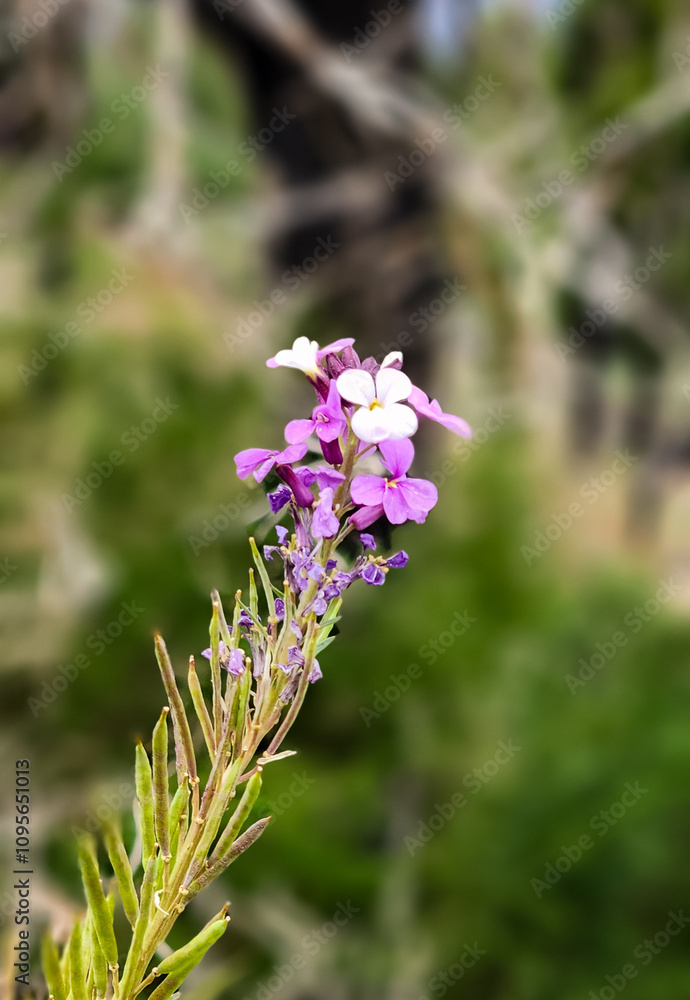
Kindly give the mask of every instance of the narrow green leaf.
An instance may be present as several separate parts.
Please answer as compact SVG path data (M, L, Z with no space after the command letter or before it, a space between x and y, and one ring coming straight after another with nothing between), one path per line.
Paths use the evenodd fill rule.
M146 870L149 860L153 854L155 842L152 779L151 767L148 756L143 746L139 740L136 749L136 762L135 771L136 791L139 808L139 821L142 844L142 869Z
M118 961L118 953L117 944L114 933L112 913L103 891L101 880L99 875L93 838L89 836L84 836L79 839L79 860L84 890L92 915L101 948L110 967L117 967ZM70 955L70 964L72 959Z
M104 827L104 840L109 859L116 877L124 910L130 925L134 928L138 915L138 904L130 862L123 841L119 817L113 817Z

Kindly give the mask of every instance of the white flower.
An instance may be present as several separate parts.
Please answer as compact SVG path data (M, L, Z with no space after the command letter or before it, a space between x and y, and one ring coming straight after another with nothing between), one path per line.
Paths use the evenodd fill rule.
M359 406L352 418L352 428L359 439L367 443L378 443L385 440L400 440L412 436L418 428L416 413L400 402L407 399L412 389L412 385L408 377L398 370L386 367L381 369L374 378L369 372L361 369L348 369L339 376L336 382L337 388L342 398Z
M299 337L294 341L292 349L285 349L280 351L266 362L268 367L288 367L300 370L313 378L323 373L320 368L319 362L326 354L338 352L354 343L354 338L342 338L321 348L316 341L311 341L306 337Z

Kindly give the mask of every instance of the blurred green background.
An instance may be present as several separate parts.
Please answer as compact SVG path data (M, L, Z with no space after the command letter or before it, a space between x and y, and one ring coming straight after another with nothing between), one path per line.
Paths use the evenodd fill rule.
M407 325L431 392L478 431L471 448L430 429L417 468L439 485L440 501L425 525L396 529L392 545L408 550L411 563L381 590L360 586L348 592L341 629L288 743L299 755L273 766L259 807L277 817L261 841L185 914L183 930L193 931L229 898L233 923L184 995L188 1000L465 997L486 1000L609 1000L619 991L623 966L634 965L625 998L676 1000L690 989L687 930L664 940L665 925L688 902L690 627L690 454L687 272L690 235L690 17L673 0L586 0L572 4L478 3L427 14L426 52L410 75L418 104L447 125L448 139L433 157L432 245L466 287L425 330ZM70 828L84 824L114 794L128 800L135 735L149 732L163 701L151 633L162 630L179 672L206 644L212 587L228 601L246 577L249 528L265 534L263 490L235 479L232 455L243 447L278 445L284 420L307 414L311 396L296 374L265 369L264 359L305 331L325 344L343 331L317 275L238 342L239 324L280 284L265 256L282 176L269 154L240 158L241 170L188 222L179 208L259 130L249 111L246 82L178 4L72 4L52 50L46 32L15 47L4 36L33 9L28 4L3 14L3 118L27 102L25 128L7 128L0 174L0 406L2 410L0 576L2 750L9 792L15 758L32 759L35 920L65 925L80 899ZM67 174L53 166L107 115L118 122ZM340 903L357 909L345 928L316 949L303 940L332 918ZM171 73L139 100L142 79L161 60ZM307 955L305 969L287 979L275 971L297 953ZM499 81L491 97L470 103L482 77ZM661 246L668 256L654 272L644 264ZM459 102L463 113L456 129L442 115ZM123 93L133 102L122 119L112 110ZM71 320L82 330L52 349ZM368 330L364 346L380 355L380 342ZM460 636L450 630L464 615L473 621ZM3 831L14 822L3 795ZM90 665L69 670L82 653Z

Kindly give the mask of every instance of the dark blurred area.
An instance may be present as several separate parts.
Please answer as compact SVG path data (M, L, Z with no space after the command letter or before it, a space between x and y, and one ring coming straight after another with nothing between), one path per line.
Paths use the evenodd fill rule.
M180 673L206 645L212 587L227 600L245 583L250 528L264 541L264 490L236 479L231 456L247 446L277 447L285 420L308 414L312 395L295 373L266 370L265 359L303 334L321 343L353 335L362 354L401 349L417 382L474 426L474 441L457 443L436 426L426 434L416 469L439 486L440 501L425 525L395 529L391 543L410 552L409 567L379 589L352 588L339 630L289 743L299 756L275 764L258 807L276 818L261 841L186 913L180 933L195 931L230 898L231 929L183 992L183 1000L421 1000L444 996L496 1000L648 999L676 1000L690 989L687 930L665 929L688 899L690 628L690 309L686 292L690 249L690 10L679 0L388 0L375 3L259 0L5 0L0 13L0 588L3 782L2 831L9 846L13 761L32 760L35 925L66 926L80 904L72 830L98 821L99 810L130 806L134 739L150 730L163 701L151 633L162 630ZM0 894L0 933L11 925L8 854ZM334 937L324 931L340 906L353 914Z

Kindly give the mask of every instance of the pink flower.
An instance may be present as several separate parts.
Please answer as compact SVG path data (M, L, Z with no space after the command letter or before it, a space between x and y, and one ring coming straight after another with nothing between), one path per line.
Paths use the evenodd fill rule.
M332 487L327 487L320 492L320 497L314 508L312 524L312 533L315 538L331 538L337 533L339 526L339 522L332 509L334 494Z
M343 411L340 396L335 381L330 381L327 400L315 408L311 419L298 419L289 422L285 429L285 439L292 444L305 441L311 434L316 433L321 442L329 443L337 440L341 435L347 431L347 421Z
M237 468L237 474L239 478L246 479L252 472L257 482L261 482L275 465L288 465L303 458L308 449L306 444L292 444L280 452L268 449L252 448L239 452L234 458Z
M392 524L401 524L408 520L423 523L428 513L437 503L438 495L436 488L432 483L422 479L408 478L406 474L411 465L414 455L414 448L409 440L382 442L380 449L383 460L391 475L383 478L373 475L359 475L354 478L351 488L351 496L354 503L363 507L349 518L356 528L360 530L377 520L383 513Z
M462 418L443 412L437 400L430 401L427 395L419 388L412 386L408 399L409 404L421 415L441 424L448 429L461 436L468 438L472 438L472 431L469 425Z

